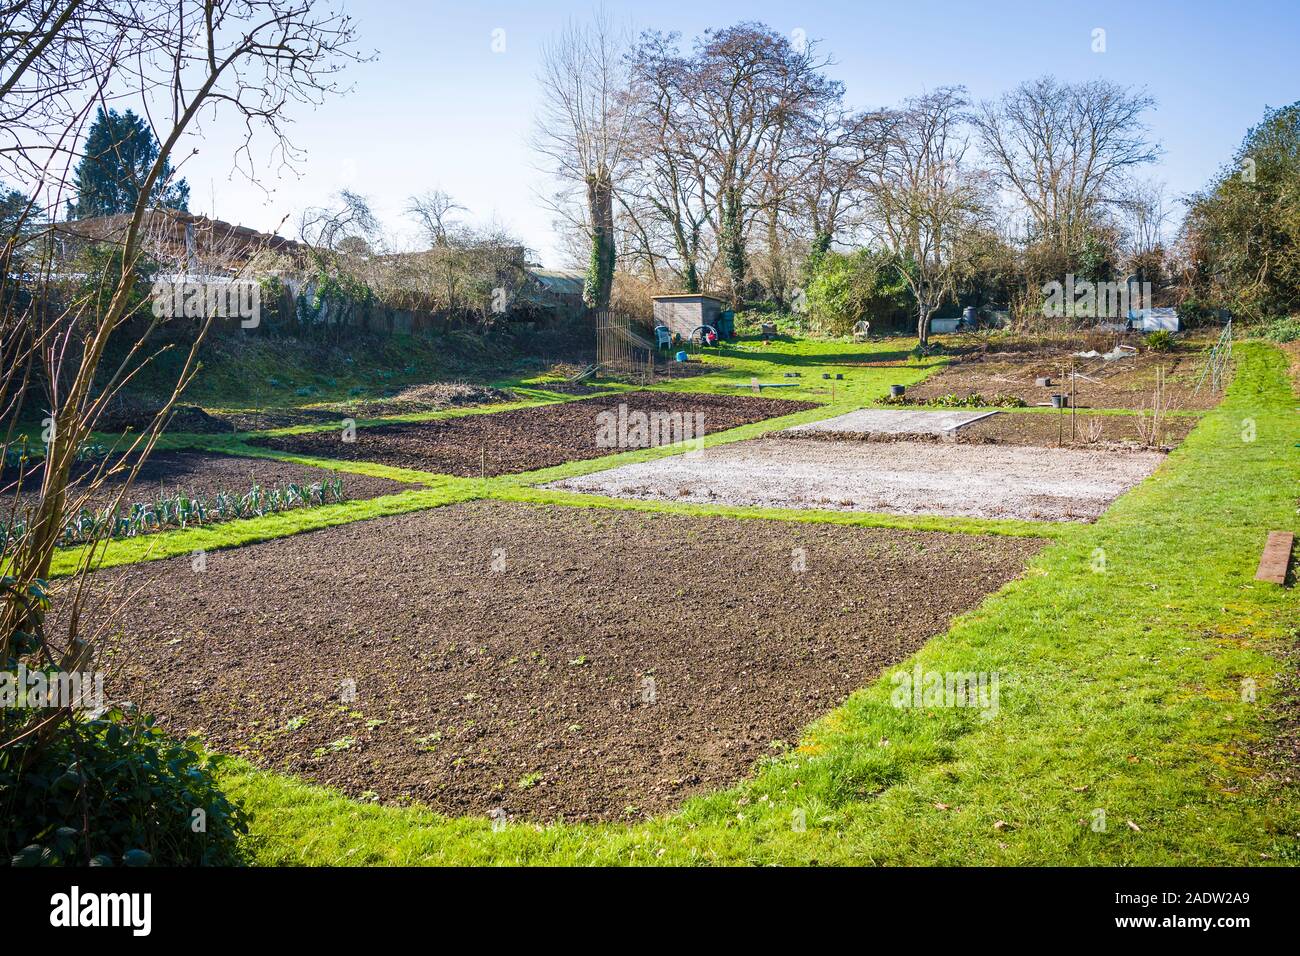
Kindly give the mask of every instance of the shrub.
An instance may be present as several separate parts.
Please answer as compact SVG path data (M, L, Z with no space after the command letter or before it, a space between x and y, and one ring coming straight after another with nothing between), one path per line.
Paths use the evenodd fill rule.
M1172 350L1175 343L1175 336L1170 330L1156 330L1146 335L1143 341L1147 348L1153 351L1162 352L1166 352Z
M833 335L847 334L858 320L865 319L874 323L892 323L909 316L913 307L913 301L896 256L864 247L851 254L827 252L819 259L806 291L808 309L823 331Z
M62 733L38 749L32 743L17 743L0 750L0 845L6 861L16 866L103 865L234 865L243 861L238 837L248 831L243 811L220 791L214 779L214 759L156 730L150 718L131 717L114 709L101 716L79 721L76 733Z
M1300 315L1287 318L1277 318L1265 324L1260 330L1260 336L1268 340L1280 343L1287 343L1300 340Z

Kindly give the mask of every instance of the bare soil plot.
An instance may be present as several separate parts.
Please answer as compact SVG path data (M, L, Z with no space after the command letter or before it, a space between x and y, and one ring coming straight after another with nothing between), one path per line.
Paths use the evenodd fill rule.
M1181 443L1198 422L1198 418L1187 416L1164 416L1155 427L1157 433L1152 443L1146 444L1138 415L1090 415L1080 410L1072 418L1068 410L1062 413L1041 414L1001 413L974 422L959 429L954 436L959 443L983 444L987 443L1051 447L1060 444L1086 448L1133 449L1145 447L1152 450L1167 451ZM1152 428L1149 418L1143 427Z
M136 595L123 619L110 673L121 675L115 688L176 733L197 732L210 746L363 797L392 802L418 800L448 814L506 812L537 820L628 818L668 810L689 796L726 786L747 774L755 761L795 742L802 727L948 627L950 619L1017 575L1043 542L1035 540L477 502L343 526L209 555L206 572L194 574L187 558L102 571L95 580ZM806 571L791 565L801 547Z
M1206 360L1200 352L1143 353L1109 362L1099 359L1073 359L1069 350L1020 353L973 353L955 356L949 365L923 383L907 388L906 399L920 404L953 394L962 398L978 394L986 401L998 405L999 399L1014 398L1031 405L1049 403L1052 393L1070 393L1069 372L1073 361L1076 372L1075 403L1081 408L1136 409L1152 406L1158 368L1165 373L1165 397L1171 407L1179 409L1207 409L1217 405L1223 394L1212 390L1207 382L1193 395ZM1038 377L1049 377L1054 384L1045 388L1034 383Z
M847 442L771 438L710 448L701 452L624 466L554 483L549 487L613 496L721 504L1056 521L1095 520L1117 496L1153 472L1165 455L1151 451L1110 452L1067 448L1038 448L934 442Z
M289 452L339 459L369 461L461 477L495 476L544 468L572 461L600 457L628 449L600 445L600 413L618 411L624 405L629 413L701 415L704 433L711 433L816 407L815 403L724 395L639 391L496 413L450 418L426 422L377 426L357 430L355 442L344 443L341 430L259 439L254 444Z
M122 504L128 509L133 502L153 500L178 493L210 499L220 493L244 495L256 484L266 489L296 483L303 486L329 479L342 479L345 498L360 500L391 494L416 486L374 477L310 468L277 460L192 451L158 451L148 458ZM125 473L109 477L85 506L93 510L112 505L126 477ZM0 474L0 506L7 512L18 476L17 469L7 469ZM30 474L23 482L22 500L26 502L39 493L39 473ZM79 482L84 482L94 465L87 463L78 467ZM70 495L76 496L79 484L70 489Z
M945 441L970 444L1003 444L1042 447L1070 446L1095 449L1130 450L1141 448L1168 451L1180 443L1197 423L1197 418L1186 416L1164 416L1156 426L1139 415L1094 414L1086 412L1033 413L877 410L868 409L782 431L779 437L839 441ZM1144 430L1154 428L1154 439L1146 439Z
M384 398L362 399L296 408L288 407L214 413L233 430L246 431L340 422L344 418L379 418L506 402L514 399L513 393L489 387L461 382L439 382L405 387ZM171 431L185 430L173 425Z
M871 437L910 436L924 435L938 437L948 437L979 419L990 416L990 412L897 410L893 409L861 409L838 416L796 426L781 432L782 436L803 436L811 433Z

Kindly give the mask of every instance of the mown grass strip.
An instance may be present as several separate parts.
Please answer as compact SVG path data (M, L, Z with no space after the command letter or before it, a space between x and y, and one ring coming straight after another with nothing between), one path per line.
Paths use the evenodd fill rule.
M352 502L302 509L261 518L243 519L109 542L101 568L174 556L197 550L236 547L347 522L493 496L496 489L516 487L530 480L548 481L616 466L631 461L682 453L687 448L677 445L633 451L530 473L485 479L469 479L371 463L306 456L249 445L238 436L221 436L188 436L202 441L195 445L183 444L179 447L281 461L317 468L425 485L432 491L451 496L447 501L435 494L427 500L431 503L406 506L406 502L427 499L405 497L416 493L410 491L369 500L378 503L400 498L403 503L399 510L381 511L366 507L371 502ZM810 421L846 410L827 406L706 436L705 445L741 440L770 430ZM55 559L53 577L74 572L81 547L59 552ZM326 512L330 520L322 525L306 518L272 522L276 519L307 512ZM221 545L203 543L214 537ZM557 471L558 478L544 477Z
M799 746L766 762L749 781L688 803L680 813L631 826L510 826L496 833L486 819L448 819L423 808L377 807L231 760L223 765L224 785L253 813L252 853L263 864L711 864L806 863L905 864L1220 865L1300 862L1300 794L1274 776L1260 753L1278 660L1272 651L1297 638L1295 593L1251 581L1262 535L1270 528L1294 528L1300 430L1282 356L1269 346L1240 345L1241 368L1224 406L1207 416L1156 475L1119 500L1100 521L1059 539L1036 559L1025 577L1008 585L909 660L809 727ZM965 707L894 707L892 673L996 672L1001 675L999 706L991 718Z

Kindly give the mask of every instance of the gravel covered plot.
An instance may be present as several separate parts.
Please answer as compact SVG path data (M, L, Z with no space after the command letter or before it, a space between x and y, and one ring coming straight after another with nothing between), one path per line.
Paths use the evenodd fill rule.
M256 444L289 452L323 457L369 461L460 477L497 476L549 467L572 461L606 456L637 445L610 447L600 444L600 414L626 406L629 413L700 415L705 434L817 407L807 402L722 395L641 391L495 413L358 429L355 442L345 443L339 430L261 439Z
M1205 384L1194 396L1195 386L1206 361L1201 353L1145 353L1111 362L1095 359L1074 359L1068 350L1054 353L978 353L954 357L951 363L937 374L906 390L906 398L919 403L950 395L965 397L978 394L986 401L1015 397L1030 405L1049 404L1052 393L1070 393L1068 374L1073 361L1076 370L1075 401L1078 408L1137 409L1151 406L1158 368L1165 372L1165 398L1175 409L1206 409L1216 406L1223 395ZM1053 384L1047 387L1035 385L1038 377L1049 377Z
M366 799L422 801L442 812L484 814L498 808L528 819L625 819L668 810L689 796L725 786L746 775L757 760L795 743L802 727L948 627L950 620L1020 573L1039 540L477 502L342 526L209 555L206 572L193 573L188 558L113 569L95 577L135 596L121 623L126 635L114 649L118 689L174 732L197 732L209 745Z
M386 479L315 468L269 459L193 451L156 451L145 461L132 487L122 501L127 509L134 502L156 501L161 497L181 493L194 497L211 498L222 492L240 495L248 493L254 484L269 489L294 483L305 486L325 480L342 479L345 498L360 500L396 493L415 486ZM127 475L120 474L109 477L85 506L94 510L112 505ZM7 510L18 474L15 468L0 473L0 500ZM25 502L39 492L40 477L38 472L23 481ZM87 464L78 468L83 482L92 466ZM79 485L75 485L69 492L75 497Z
M1150 474L1164 458L1163 453L1142 451L1119 453L1066 448L1040 448L925 442L854 442L772 438L714 447L697 453L624 466L555 483L550 487L612 496L721 504L1056 521L1096 519L1117 496Z

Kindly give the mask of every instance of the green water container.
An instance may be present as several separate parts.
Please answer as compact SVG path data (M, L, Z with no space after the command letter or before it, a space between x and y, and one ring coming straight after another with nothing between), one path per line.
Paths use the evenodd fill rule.
M720 312L716 330L720 339L729 340L734 338L735 316L734 310L724 310Z

